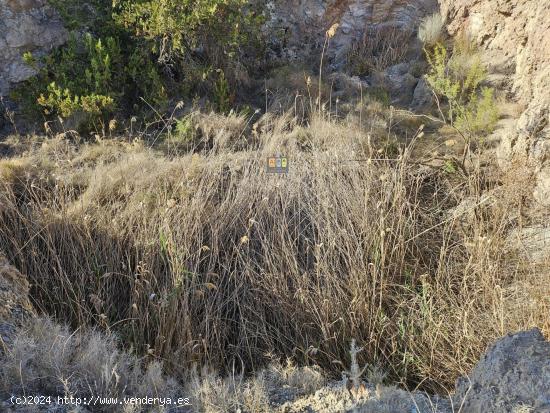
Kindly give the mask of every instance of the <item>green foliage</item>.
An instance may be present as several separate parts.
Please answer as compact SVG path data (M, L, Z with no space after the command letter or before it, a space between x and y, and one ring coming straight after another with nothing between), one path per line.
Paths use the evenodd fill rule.
M481 84L486 80L487 73L478 55L465 43L458 43L450 59L445 45L439 43L434 46L432 51L426 51L430 71L426 77L427 82L437 95L444 98L448 106L447 115L447 121L461 131L469 136L480 136L494 130L499 115L494 96L494 90Z
M14 95L27 109L27 113L41 112L46 118L58 116L66 118L75 114L84 115L87 130L93 124L102 124L119 113L130 114L150 106L162 110L169 96L167 90L190 96L196 92L211 93L216 109L229 112L240 72L250 69L241 63L242 56L260 51L260 24L263 18L246 0L142 0L138 1L120 0L52 0L52 5L58 8L72 34L65 46L39 60L27 53L24 60L38 71L38 75L24 83Z
M191 114L176 120L175 133L179 139L184 140L182 141L187 141L191 140L194 136L194 126Z
M180 90L189 95L198 92L209 95L212 99L216 109L225 112L229 111L233 96L243 77L256 68L256 62L263 54L260 27L264 19L260 11L245 0L151 0L143 1L115 0L114 17L118 24L131 31L135 35L147 40L152 53L158 57L158 62L178 83Z
M247 0L113 0L114 19L117 23L137 36L148 40L153 53L158 56L158 61L174 70L174 63L188 64L191 60L200 71L211 67L218 69L231 69L243 54L252 52L256 54L260 44L260 26L263 21L263 15L253 8Z
M389 106L391 102L390 96L388 91L385 88L381 87L370 87L366 92L367 96L371 99L380 103L385 106Z
M225 77L223 70L218 70L218 79L215 84L214 97L214 101L216 106L216 110L222 113L228 113L231 108L231 98L229 89L229 85Z
M447 174L453 174L457 173L459 169L456 162L452 159L449 159L444 162L443 169Z
M97 36L112 34L113 25L110 17L111 13L111 0L47 0L59 13L63 19L65 27L71 31L78 31L85 30Z
M118 39L114 37L97 38L89 32L81 36L72 33L66 45L38 61L28 52L24 57L25 62L38 70L39 74L24 85L18 92L20 99L28 105L36 104L46 117L59 116L66 118L78 113L83 120L78 126L84 130L93 129L93 125L102 124L119 111L128 103L135 103L139 96L144 96L158 104L164 101L166 95L158 72L143 53L136 49L130 54L123 50Z
M66 118L78 111L91 115L100 115L105 111L112 111L115 106L113 98L104 95L90 94L82 96L76 95L72 95L69 89L61 89L54 81L47 86L47 95L41 94L37 101L39 105L43 107L45 115L56 114Z
M41 72L44 80L52 77L52 81L47 84L46 91L37 97L37 103L44 108L44 113L48 115L53 114L68 117L77 111L96 116L113 111L116 107L115 101L119 95L115 82L119 81L116 69L121 65L120 49L114 38L107 38L104 42L100 39L95 39L89 33L84 36L81 43L77 38L72 36L67 46L59 52L59 57L51 55L44 68L46 71L54 62L60 64L53 73ZM83 51L79 52L80 45L84 47Z
M476 96L476 98L471 100L470 104L472 105L467 112L468 117L465 120L467 125L476 132L479 133L484 130L489 131L493 130L498 120L500 114L498 108L495 103L494 92L493 88L483 87L481 89L480 96Z

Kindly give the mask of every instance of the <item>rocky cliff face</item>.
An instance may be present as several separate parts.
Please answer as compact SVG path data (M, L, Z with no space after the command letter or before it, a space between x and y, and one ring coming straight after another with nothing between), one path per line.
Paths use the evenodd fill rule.
M421 18L436 11L437 5L437 0L417 0L413 1L395 0L376 1L372 0L306 0L298 2L290 0L270 0L267 4L272 16L271 25L274 29L274 33L282 37L286 48L287 57L298 58L310 55L316 52L319 54L323 44L326 31L335 23L340 25L331 43L330 54L339 62L353 41L360 39L368 28L377 27L394 27L406 30L413 30L418 27Z
M413 1L393 0L378 1L372 0L307 0L298 2L286 0L271 0L267 3L271 18L268 24L271 35L271 48L275 53L275 57L284 60L310 61L313 67L317 66L323 51L327 31L336 24L338 25L324 52L324 61L326 66L333 70L341 70L346 63L348 52L353 45L364 39L369 40L376 50L378 40L387 36L394 36L402 40L397 41L396 48L402 49L403 57L390 64L374 76L362 79L363 87L373 87L386 90L395 105L417 107L421 104L414 96L417 86L423 84L413 69L414 64L422 54L422 46L416 35L416 31L422 19L438 10L437 0L417 0Z
M33 70L23 63L22 57L23 53L28 51L38 55L45 53L62 44L66 41L67 34L60 20L53 9L47 5L45 0L0 0L0 96L5 95L13 85L33 75Z
M506 89L525 109L515 127L501 134L501 145L499 149L499 160L503 166L518 158L536 166L537 182L534 194L536 200L544 206L550 206L550 4L550 0L535 1L529 0L440 0L442 15L447 18L449 34L455 36L465 32L484 50L483 55L495 82Z

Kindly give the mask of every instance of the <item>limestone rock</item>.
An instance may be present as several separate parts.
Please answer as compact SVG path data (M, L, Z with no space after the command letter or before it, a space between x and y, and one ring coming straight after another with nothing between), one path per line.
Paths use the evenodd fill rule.
M429 86L427 82L423 77L418 82L414 90L411 105L411 110L420 112L425 110L431 107L433 103L434 99L432 91Z
M415 89L418 84L419 80L410 73L411 65L406 63L401 63L390 67L385 71L388 81L388 88L392 102L403 106L407 106L411 103Z
M366 78L371 87L382 89L388 92L392 104L408 107L413 99L414 91L419 81L419 80L410 73L411 67L410 63L399 63L388 68L382 72L375 73Z
M526 159L535 165L539 174L534 198L544 206L550 206L550 178L550 90L550 13L550 0L535 1L523 0L439 0L442 14L447 20L449 33L454 36L466 32L483 51L482 55L491 73L499 79L498 86L508 85L509 95L515 98L525 109L516 126L501 133L501 146L498 151L499 161L502 166L506 166L510 161L518 157Z
M455 405L463 405L462 411L470 413L490 413L513 412L522 407L527 411L546 412L550 411L550 342L546 341L538 329L508 335L495 343L482 358L468 378L460 379L457 384L457 389L455 397Z
M354 41L360 40L367 28L387 26L415 30L423 17L432 13L437 10L437 0L417 0L413 1L397 0L306 0L298 2L291 0L270 0L267 5L271 15L270 27L273 33L278 34L281 39L280 49L283 56L298 59L319 56L325 40L325 33L333 24L338 23L339 27L335 36L331 40L327 55L334 61L336 65L341 64L346 52Z
M28 78L34 74L34 70L23 63L22 54L29 51L38 56L48 52L65 42L68 35L54 9L46 4L46 0L0 0L0 95L6 95L13 85Z

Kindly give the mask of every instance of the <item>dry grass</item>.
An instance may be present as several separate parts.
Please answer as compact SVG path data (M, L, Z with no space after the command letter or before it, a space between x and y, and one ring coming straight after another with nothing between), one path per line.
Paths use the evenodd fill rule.
M193 369L187 376L187 380L183 385L163 373L161 363L137 357L121 350L115 337L92 329L81 329L73 331L46 318L33 318L18 330L14 340L5 354L0 353L0 408L11 395L23 396L28 395L50 397L46 402L49 409L63 408L57 397L92 400L85 411L102 412L121 412L126 413L188 411L207 413L224 413L233 412L260 413L273 411L272 405L314 393L325 385L326 381L317 369L296 367L289 362L285 366L275 363L251 377L233 374L223 378L205 368L198 372ZM164 400L153 405L126 404L122 406L104 401L116 399L120 401L134 397L142 399L148 397ZM176 410L173 405L178 399L181 403ZM79 412L77 404L71 407ZM29 407L23 411L36 411Z
M270 412L269 394L266 381L262 375L256 378L245 381L242 376L225 378L220 378L215 374L204 372L200 375L195 375L188 390L193 394L193 405L196 411L207 413L218 413L244 411L247 412Z
M184 391L177 382L163 374L161 364L154 361L143 367L142 360L119 350L119 346L112 336L108 336L92 330L81 332L72 332L67 328L54 323L49 318L39 318L29 322L27 326L19 331L10 350L0 361L0 393L22 395L51 396L53 401L57 401L57 396L86 398L101 397L159 397L176 399L185 397ZM92 407L92 411L111 412L120 411L120 407L98 402L98 407ZM127 406L125 412L149 411Z
M418 37L426 47L434 46L437 43L442 41L444 35L445 25L445 21L440 13L435 13L423 19L419 27L418 33Z
M228 371L261 369L273 356L319 366L339 377L343 369L334 360L347 364L351 337L363 348L358 363L382 367L392 378L438 390L451 387L456 377L471 367L492 340L506 332L548 322L542 303L517 307L517 286L540 282L520 253L505 242L509 230L517 223L500 194L492 189L498 184L475 171L469 176L450 175L411 161L409 148L393 161L352 161L366 157L385 158L359 128L314 117L304 135L290 118L267 116L243 139L239 121L229 118L223 134L211 133L211 144L197 153L169 158L142 145L107 142L81 147L62 139L49 141L23 158L0 161L0 246L11 262L31 279L33 299L39 309L76 327L94 325L118 334L122 343L151 360L161 361L174 376L186 378L195 364ZM279 151L289 156L291 173L285 177L265 175L265 158Z
M403 62L404 59L409 49L410 40L413 32L399 28L388 26L379 28L367 29L361 41L355 43L347 55L348 65L348 69L353 75L364 76L383 71L390 66Z

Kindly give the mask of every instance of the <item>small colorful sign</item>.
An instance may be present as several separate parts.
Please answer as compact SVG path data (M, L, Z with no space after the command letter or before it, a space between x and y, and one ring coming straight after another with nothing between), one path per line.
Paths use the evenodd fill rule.
M280 174L285 174L289 172L289 163L287 158L283 156L277 156L273 157L269 157L267 160L267 173Z

